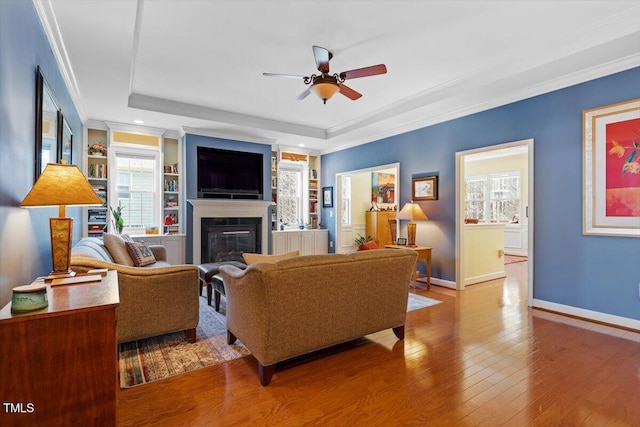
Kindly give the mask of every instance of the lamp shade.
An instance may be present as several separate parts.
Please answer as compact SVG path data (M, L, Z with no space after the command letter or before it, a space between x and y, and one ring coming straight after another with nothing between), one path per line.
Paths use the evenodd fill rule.
M412 221L417 220L428 220L428 218L424 212L418 204L413 202L406 203L397 215L396 219L408 220Z
M74 206L102 206L103 202L97 195L88 181L76 165L69 165L55 164L49 163L40 175L33 187L22 202L19 207L41 207L58 206L58 218L50 218L50 228L52 263L53 269L49 276L45 279L50 281L56 278L71 277L76 274L70 269L70 260L73 218L65 218L65 207L69 205Z
M315 79L313 84L310 88L311 92L312 91L326 103L326 101L339 91L339 87L335 80L331 78L325 77L319 77Z
M423 211L420 206L412 201L411 203L406 203L397 215L396 219L409 220L409 223L407 224L408 242L408 246L416 246L416 225L414 220L428 220L427 216Z
M39 177L34 186L21 203L20 207L32 208L34 207L67 206L73 205L78 206L102 206L103 202L96 194L91 185L76 165L65 165L49 163Z

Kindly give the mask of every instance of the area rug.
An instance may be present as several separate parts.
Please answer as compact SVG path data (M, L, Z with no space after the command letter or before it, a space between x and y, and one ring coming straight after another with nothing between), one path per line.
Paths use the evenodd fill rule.
M516 263L523 262L527 261L528 258L525 256L505 255L504 256L504 265Z
M206 299L200 298L200 319L196 331L197 341L193 343L186 342L184 332L173 333L125 343L119 344L119 356L120 388L129 388L195 370L236 359L251 354L238 340L234 345L229 346L226 342L226 314L225 298L221 300L220 312L216 312L213 307L206 305ZM443 302L415 294L409 293L407 312L432 306Z
M408 312L428 307L442 303L442 301L437 300L426 297L413 293L409 293L409 296L407 308L407 312Z
M251 354L238 340L234 345L227 345L226 340L226 309L224 297L221 302L220 312L216 312L212 307L207 305L205 298L200 298L200 317L196 332L197 341L193 344L186 341L184 333L180 332L119 344L119 356L120 388L128 388L202 368L236 359Z

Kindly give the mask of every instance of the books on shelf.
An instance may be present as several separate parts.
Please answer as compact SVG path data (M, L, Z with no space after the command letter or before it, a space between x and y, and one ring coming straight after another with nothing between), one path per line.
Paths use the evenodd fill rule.
M165 186L164 191L177 192L179 191L178 180L165 180Z
M88 178L106 179L107 177L107 165L103 163L90 163L88 166Z

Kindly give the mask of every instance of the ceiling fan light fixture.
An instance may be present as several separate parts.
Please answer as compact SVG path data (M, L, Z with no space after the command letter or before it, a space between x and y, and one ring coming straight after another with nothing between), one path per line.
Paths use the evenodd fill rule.
M324 103L339 91L339 86L333 78L323 76L315 79L310 89L313 92L321 99L322 99Z

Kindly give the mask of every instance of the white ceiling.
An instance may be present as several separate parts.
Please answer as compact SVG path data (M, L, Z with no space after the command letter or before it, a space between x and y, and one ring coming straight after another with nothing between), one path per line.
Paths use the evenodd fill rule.
M144 120L145 126L289 146L304 143L308 149L327 152L401 133L640 65L640 1L322 1L34 0L84 122L95 120L131 124L136 119ZM364 95L355 102L337 93L325 106L313 93L300 102L295 98L307 88L302 81L262 76L263 72L317 75L311 45L326 47L335 55L330 63L332 73L384 63L388 74L351 80L345 83Z

